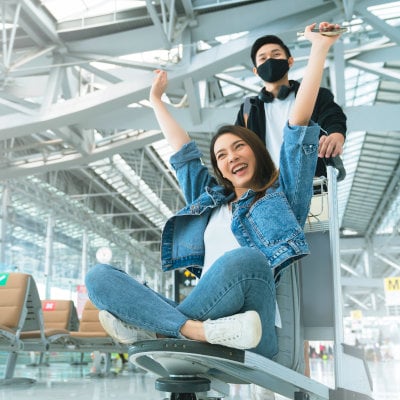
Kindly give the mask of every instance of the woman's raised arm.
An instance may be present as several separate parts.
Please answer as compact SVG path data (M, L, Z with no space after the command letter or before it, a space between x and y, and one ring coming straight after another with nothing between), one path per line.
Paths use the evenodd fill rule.
M186 131L180 126L170 113L165 104L161 99L162 96L167 86L168 81L166 72L161 70L155 70L156 75L153 81L150 93L150 101L153 107L157 120L166 139L175 152L176 151L180 150L182 146L190 141L190 138Z
M331 46L333 45L340 35L330 36L326 36L320 33L311 32L316 24L313 24L306 27L304 35L311 43L310 55L301 84L297 93L294 106L289 119L289 125L307 126L311 117L313 111L320 86L326 57ZM339 25L322 22L319 25L320 32L329 31L339 27Z

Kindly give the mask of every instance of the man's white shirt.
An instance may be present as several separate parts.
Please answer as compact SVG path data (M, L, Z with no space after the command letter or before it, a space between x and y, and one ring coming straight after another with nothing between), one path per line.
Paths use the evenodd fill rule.
M293 90L283 101L276 98L271 102L267 103L264 103L264 107L266 120L266 127L265 138L266 146L276 166L279 167L280 151L283 140L283 129L288 120L295 101L295 95Z

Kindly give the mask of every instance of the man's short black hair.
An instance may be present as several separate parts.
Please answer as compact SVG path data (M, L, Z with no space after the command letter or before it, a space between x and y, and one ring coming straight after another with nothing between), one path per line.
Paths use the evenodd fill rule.
M284 50L288 58L292 56L289 49L280 38L274 35L266 35L257 39L253 44L251 50L251 58L253 62L254 66L256 66L256 54L257 52L263 45L268 44L277 44L281 46Z

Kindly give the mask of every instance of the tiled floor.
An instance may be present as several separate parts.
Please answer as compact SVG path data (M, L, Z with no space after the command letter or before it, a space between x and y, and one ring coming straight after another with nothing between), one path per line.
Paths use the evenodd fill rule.
M132 400L159 400L168 398L168 394L157 391L154 386L155 376L149 373L140 372L131 365L123 368L120 359L114 359L112 365L112 374L106 377L93 374L93 364L88 354L86 357L87 365L71 365L79 359L79 354L73 354L61 356L51 355L50 366L27 366L32 361L27 354L20 357L15 373L16 377L30 377L36 379L35 383L27 385L14 385L0 386L0 400L25 400L29 399L42 400L64 400L68 399L87 400L127 399ZM400 400L400 361L391 361L382 362L370 362L369 366L374 385L373 400ZM332 387L334 379L333 362L314 359L310 361L312 377L325 384ZM249 385L232 385L230 396L224 399L228 400L250 400ZM4 374L5 355L0 353L0 377Z

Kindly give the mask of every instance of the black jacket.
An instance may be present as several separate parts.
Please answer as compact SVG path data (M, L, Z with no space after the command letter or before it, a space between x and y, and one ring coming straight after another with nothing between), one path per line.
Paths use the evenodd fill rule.
M320 88L316 103L311 119L322 127L320 136L336 132L342 133L345 137L347 128L346 123L346 117L342 109L338 104L334 102L334 96L327 88ZM253 96L248 99L250 107L248 114L247 127L256 133L262 140L265 144L265 133L266 127L264 103L258 96ZM326 176L326 168L324 159L318 158L315 176ZM242 126L246 126L245 119L243 113L245 102L240 107L235 124ZM290 80L290 85L296 95L300 84L296 81Z

